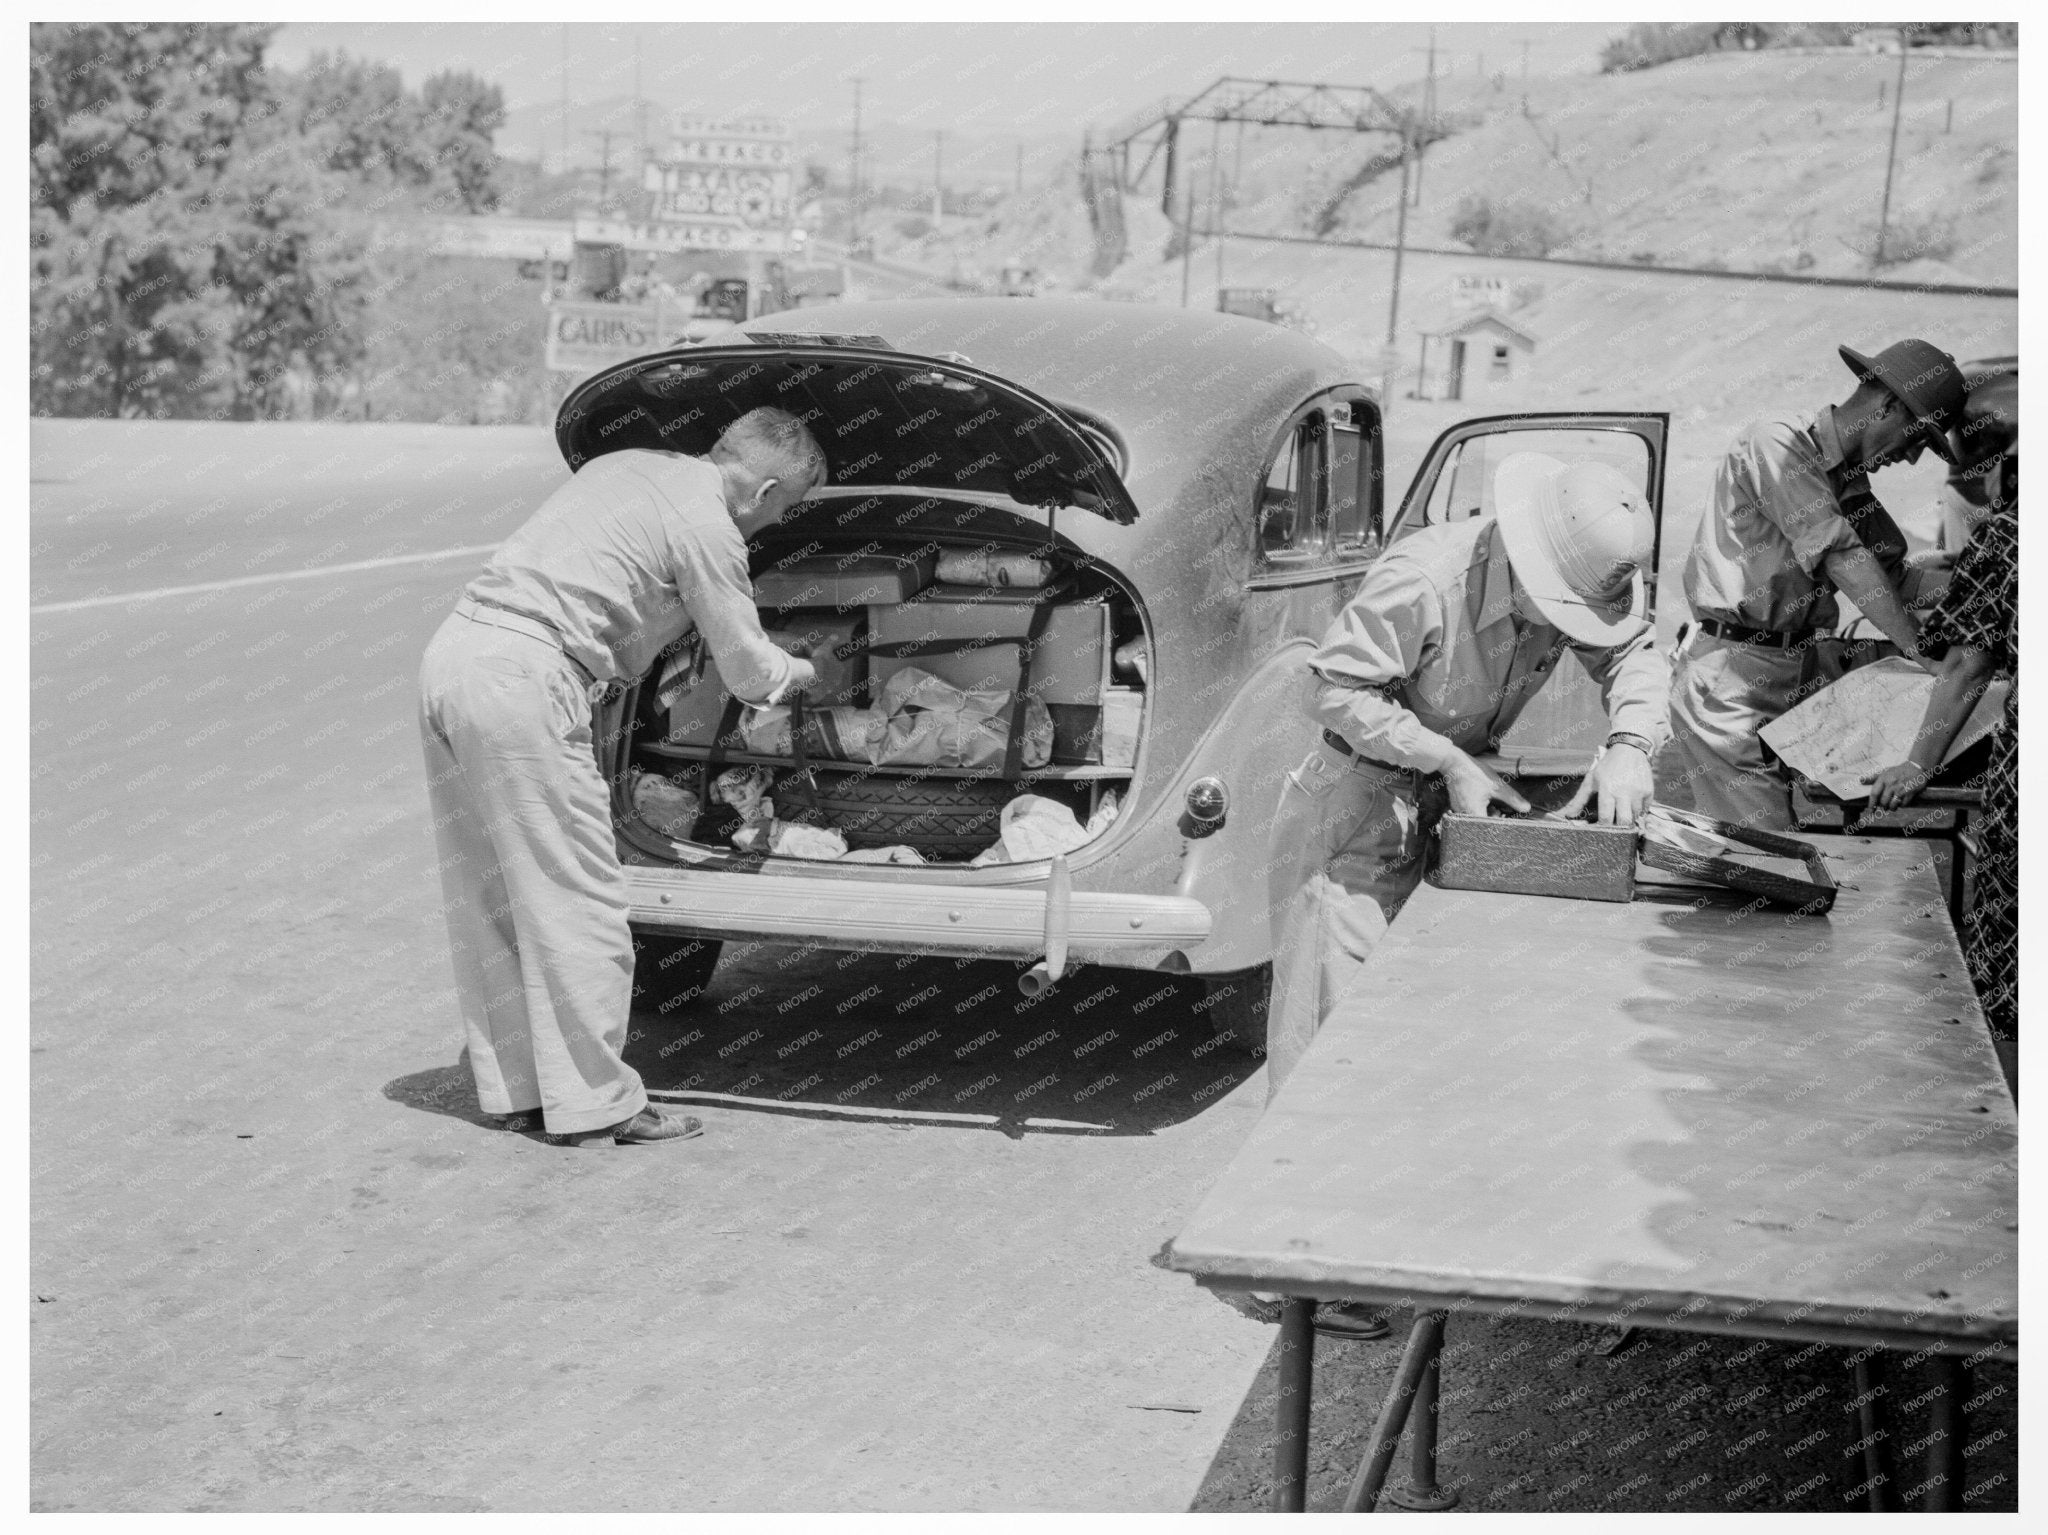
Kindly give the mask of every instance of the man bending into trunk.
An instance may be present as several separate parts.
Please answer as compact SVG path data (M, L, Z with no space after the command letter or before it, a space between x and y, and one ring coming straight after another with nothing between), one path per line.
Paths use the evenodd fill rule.
M481 1107L515 1129L540 1129L587 1147L684 1139L702 1133L699 1120L651 1108L638 1073L623 1062L634 966L625 883L616 852L609 798L593 749L592 712L605 684L639 678L660 653L695 627L736 696L767 705L815 683L812 665L777 648L762 631L749 584L746 538L778 521L827 477L824 455L802 422L782 409L758 408L734 421L704 459L661 450L624 449L590 460L499 549L431 641L423 660L421 724L448 925L471 1065Z

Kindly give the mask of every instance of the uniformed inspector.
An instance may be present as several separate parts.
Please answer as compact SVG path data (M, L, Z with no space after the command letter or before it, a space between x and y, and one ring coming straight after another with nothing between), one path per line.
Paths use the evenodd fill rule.
M1564 814L1575 817L1593 803L1602 823L1632 824L1653 797L1651 758L1667 737L1668 666L1651 639L1642 569L1654 547L1654 523L1641 489L1612 467L1520 451L1503 459L1494 482L1494 515L1425 528L1395 543L1373 566L1310 660L1321 742L1287 778L1269 846L1269 901L1275 957L1268 1030L1269 1091L1277 1091L1421 878L1426 842L1446 808L1477 816L1497 802L1527 812L1529 802L1474 758L1496 747L1568 648L1601 688L1612 733Z
M1767 418L1746 428L1723 459L1682 578L1693 621L1676 654L1671 707L1674 758L1700 812L1762 831L1793 830L1790 779L1767 755L1759 731L1831 678L1821 641L1839 622L1836 592L1846 596L1902 653L1919 661L1918 626L1908 606L1935 596L1939 572L1907 567L1905 538L1870 489L1869 474L1887 464L1917 461L1924 447L1955 463L1946 432L1960 420L1968 389L1952 358L1926 341L1909 338L1868 357L1844 346L1838 352L1860 381L1845 400L1811 414Z
M423 662L421 724L450 939L472 1073L484 1112L588 1146L686 1139L702 1132L700 1121L651 1107L638 1074L622 1060L635 967L625 884L616 850L609 796L593 753L592 708L607 684L635 679L694 627L738 698L767 705L815 683L812 665L778 648L763 632L751 592L746 542L825 481L825 458L806 427L789 412L761 407L738 418L702 458L656 450L620 450L589 461L498 549L430 643Z

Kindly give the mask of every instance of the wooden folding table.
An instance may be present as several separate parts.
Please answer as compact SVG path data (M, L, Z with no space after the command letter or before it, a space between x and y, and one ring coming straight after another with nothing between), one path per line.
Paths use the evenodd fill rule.
M1442 1506L1434 1480L1436 1383L1445 1312L1465 1310L1923 1352L1943 1365L1924 1506L1959 1507L1966 1361L2014 1357L2017 1344L2016 1120L1923 843L1844 836L1825 844L1841 892L1830 916L1797 916L1697 888L1645 888L1628 904L1419 889L1242 1149L1172 1244L1172 1264L1210 1288L1281 1293L1284 1298L1274 1508L1303 1508L1316 1300L1352 1299L1415 1307L1409 1347L1345 1506L1372 1509L1410 1416L1415 1469L1408 1506Z

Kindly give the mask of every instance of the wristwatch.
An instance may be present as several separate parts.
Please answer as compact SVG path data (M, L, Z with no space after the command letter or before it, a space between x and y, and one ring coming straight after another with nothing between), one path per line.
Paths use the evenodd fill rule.
M1633 732L1618 731L1609 735L1603 746L1609 748L1618 745L1636 746L1647 758L1654 754L1652 743L1648 738Z

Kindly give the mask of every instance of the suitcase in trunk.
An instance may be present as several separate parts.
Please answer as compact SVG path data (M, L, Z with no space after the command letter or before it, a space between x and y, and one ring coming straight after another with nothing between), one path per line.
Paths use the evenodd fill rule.
M870 679L876 693L889 676L909 665L928 671L965 690L1017 689L1025 642L1042 607L1043 629L1032 651L1025 689L1048 705L1099 705L1109 680L1110 615L1104 603L1053 603L1058 589L976 588L940 586L929 588L914 602L869 608Z

